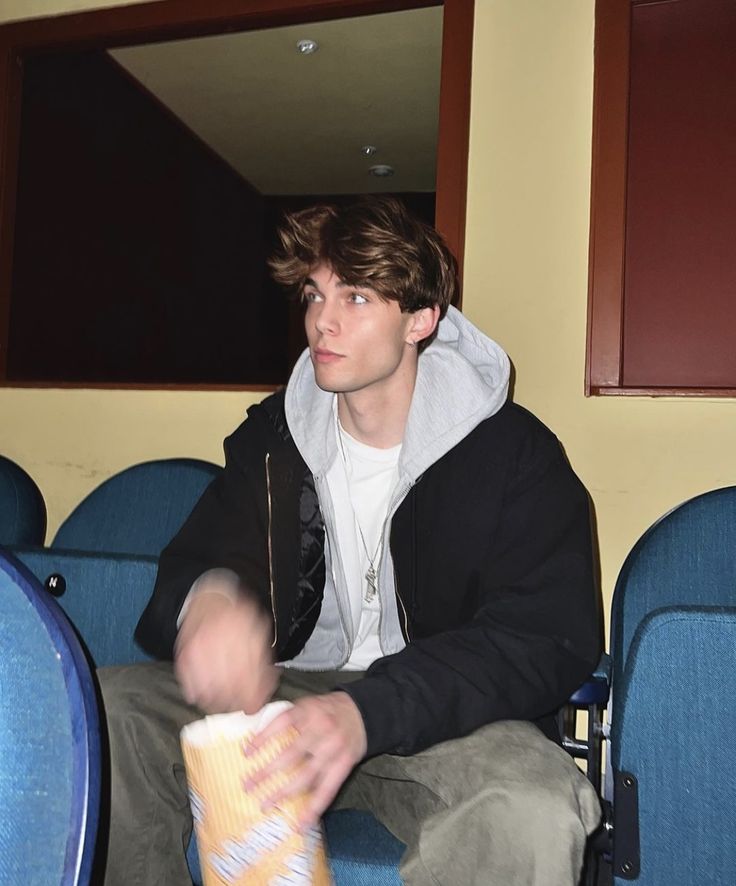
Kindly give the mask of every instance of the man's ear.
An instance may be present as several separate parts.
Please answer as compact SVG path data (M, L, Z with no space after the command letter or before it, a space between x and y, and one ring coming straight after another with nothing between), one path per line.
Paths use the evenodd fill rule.
M414 345L432 335L439 321L440 310L438 306L433 306L420 309L411 314L411 321L407 336L407 343Z

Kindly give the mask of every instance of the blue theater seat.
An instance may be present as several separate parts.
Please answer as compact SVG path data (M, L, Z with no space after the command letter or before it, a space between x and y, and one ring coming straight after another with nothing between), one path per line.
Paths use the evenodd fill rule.
M0 545L40 545L44 543L47 519L46 508L43 496L36 483L26 471L13 461L0 455Z
M99 723L91 673L81 649L61 609L23 565L7 553L0 551L0 768L0 883L28 886L86 886L90 880L98 816L100 779Z

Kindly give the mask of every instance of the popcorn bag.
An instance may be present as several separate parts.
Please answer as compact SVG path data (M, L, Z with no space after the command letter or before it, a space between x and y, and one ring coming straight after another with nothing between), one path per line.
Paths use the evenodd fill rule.
M268 762L294 738L286 733L275 736L255 755L246 758L243 752L244 740L262 729L282 711L291 705L287 702L273 702L250 717L242 712L210 716L185 726L180 733L204 886L331 886L321 829L316 827L300 833L297 828L298 815L308 798L305 793L283 801L264 814L261 810L261 801L269 791L285 783L286 774L278 773L247 794L242 782Z

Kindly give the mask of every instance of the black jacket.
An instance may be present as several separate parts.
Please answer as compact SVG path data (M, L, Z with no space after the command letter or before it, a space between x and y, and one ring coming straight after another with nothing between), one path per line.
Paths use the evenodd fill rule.
M499 719L534 720L550 738L557 737L553 714L594 669L601 650L600 604L595 586L588 499L585 490L569 466L554 435L522 407L507 403L428 469L406 497L393 518L390 539L406 648L373 663L362 678L344 687L358 705L366 726L369 756L383 752L409 754ZM249 418L225 441L226 467L202 497L180 532L162 554L154 593L135 633L143 648L158 657L172 657L179 608L195 579L208 568L225 567L235 570L273 616L278 661L289 660L302 649L319 615L324 579L324 531L312 477L289 435L281 391L249 410Z

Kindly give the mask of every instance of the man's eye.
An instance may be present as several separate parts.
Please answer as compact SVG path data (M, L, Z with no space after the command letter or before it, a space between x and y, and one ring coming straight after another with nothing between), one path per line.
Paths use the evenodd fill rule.
M368 302L367 297L358 292L352 292L349 297L350 301L355 304L364 304Z
M319 298L319 293L311 290L304 290L302 293L302 300L305 302L316 302Z

